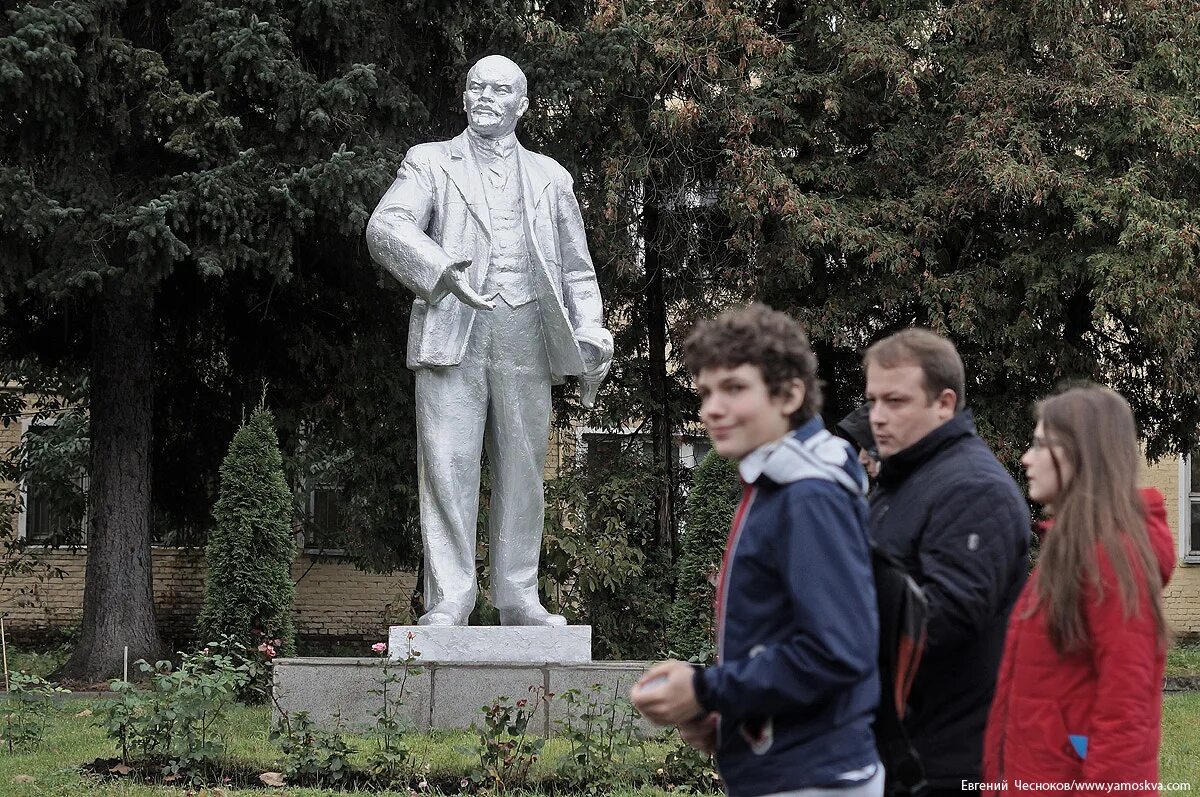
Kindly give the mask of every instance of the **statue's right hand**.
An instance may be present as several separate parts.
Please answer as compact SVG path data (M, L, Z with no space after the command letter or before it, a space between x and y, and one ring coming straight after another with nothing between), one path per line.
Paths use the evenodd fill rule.
M458 262L452 265L444 272L443 281L447 290L465 304L478 310L494 310L494 303L476 292L471 286L467 271L471 264L470 260Z

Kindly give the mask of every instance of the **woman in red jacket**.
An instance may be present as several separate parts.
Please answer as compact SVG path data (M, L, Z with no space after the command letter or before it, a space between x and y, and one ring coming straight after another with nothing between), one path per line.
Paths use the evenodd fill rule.
M1041 402L1032 445L1022 458L1032 500L1045 506L1053 520L1044 524L1040 559L1011 616L997 687L986 731L984 761L985 791L1004 783L1017 790L1017 783L1123 783L1122 793L1157 794L1161 714L1161 692L1168 635L1160 594L1174 567L1174 548L1161 493L1136 488L1140 456L1132 413L1126 400L1106 387L1076 387ZM1087 790L1079 784L1067 792Z

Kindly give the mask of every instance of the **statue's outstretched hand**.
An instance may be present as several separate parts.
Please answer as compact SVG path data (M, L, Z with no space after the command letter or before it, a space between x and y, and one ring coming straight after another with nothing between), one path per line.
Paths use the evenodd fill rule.
M471 287L467 271L471 264L469 260L456 263L447 268L443 275L442 280L446 289L465 304L479 310L490 310L494 309L495 304L478 293Z

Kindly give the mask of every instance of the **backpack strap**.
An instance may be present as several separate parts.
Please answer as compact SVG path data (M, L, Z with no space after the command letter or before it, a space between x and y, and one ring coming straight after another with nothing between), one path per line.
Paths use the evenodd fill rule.
M899 560L872 543L871 557L878 603L880 627L880 659L881 698L873 727L879 752L886 771L885 795L920 795L928 788L920 759L903 724L908 698L926 642L927 603L922 591Z

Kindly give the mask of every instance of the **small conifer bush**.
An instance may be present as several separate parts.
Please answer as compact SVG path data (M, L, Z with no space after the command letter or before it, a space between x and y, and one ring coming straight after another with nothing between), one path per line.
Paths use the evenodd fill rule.
M670 653L678 658L707 660L714 648L714 606L715 588L712 581L719 570L725 543L733 516L740 498L740 489L736 463L719 456L715 451L710 451L696 467L687 501L686 525L681 540L681 551L676 570L676 599L672 608L668 631L668 642Z
M198 623L203 642L230 636L252 648L261 645L273 655L292 652L294 641L293 606L294 586L289 570L294 551L292 532L292 502L284 475L281 455L271 413L260 408L236 433L220 469L220 496L214 511L215 527L210 533L204 556L208 567L205 603Z

